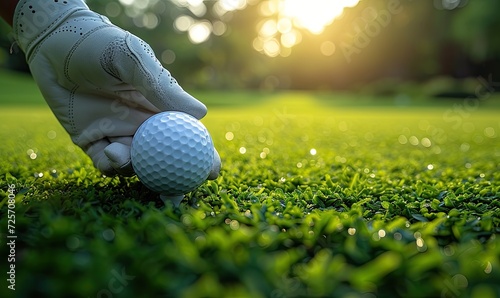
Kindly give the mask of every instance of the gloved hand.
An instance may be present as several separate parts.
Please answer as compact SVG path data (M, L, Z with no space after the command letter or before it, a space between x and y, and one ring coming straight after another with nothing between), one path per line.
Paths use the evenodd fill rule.
M18 2L15 12L13 24L14 35L20 47L24 51L33 76L46 101L59 121L70 135L73 142L84 150L91 158L95 166L106 175L118 174L127 176L134 175L130 159L130 146L133 135L142 122L151 116L162 111L182 111L200 119L207 113L206 106L183 90L156 58L150 46L138 37L113 25L107 18L90 10L82 0L27 0ZM214 148L215 154L214 166L208 179L216 179L220 169L220 157Z

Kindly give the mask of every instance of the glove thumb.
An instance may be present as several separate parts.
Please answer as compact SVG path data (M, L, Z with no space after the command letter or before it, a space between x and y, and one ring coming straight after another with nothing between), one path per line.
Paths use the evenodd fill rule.
M91 157L95 167L100 170L104 175L113 176L118 174L124 176L133 176L134 172L132 166L130 156L130 143L133 137L117 137L119 138L102 139L94 143L84 151Z
M132 166L131 159L131 146L127 145L118 142L114 142L104 148L104 153L108 159L111 167L119 174L123 176L132 176L135 174Z

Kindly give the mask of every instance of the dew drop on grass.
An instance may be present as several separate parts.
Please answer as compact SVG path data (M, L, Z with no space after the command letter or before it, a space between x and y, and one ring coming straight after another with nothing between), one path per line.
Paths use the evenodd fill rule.
M184 225L188 227L189 227L193 226L193 222L194 222L192 215L188 214L184 214L181 216L181 220Z
M113 230L111 229L107 229L103 231L102 234L103 239L107 241L111 241L115 238L115 234Z
M484 271L486 274L490 274L492 271L492 266L491 262L488 261L486 265L486 267Z
M29 158L33 160L37 158L36 148L34 149L28 149L27 152L26 152L29 157Z
M424 246L424 242L423 238L417 238L416 240L416 244L418 248L423 248Z
M433 170L434 169L434 165L430 164L428 164L427 167L428 170Z
M78 237L76 236L71 236L66 239L66 245L68 249L72 251L77 249L80 245L80 241Z
M56 138L57 137L57 133L55 131L51 130L49 132L48 130L47 137L52 140Z
M470 144L466 143L462 143L460 146L460 150L463 152L467 152L470 148Z
M240 147L239 150L240 154L245 154L247 150L246 149L245 147Z
M239 222L236 220L232 220L229 225L232 230L238 230L240 225L239 226Z
M335 157L335 161L341 163L345 163L347 160L345 157L337 156Z
M230 131L226 133L225 136L226 140L230 141L234 139L234 135L232 131L231 133Z
M205 236L201 235L199 237L198 235L195 239L195 243L200 246L201 246L205 245L206 241L206 240Z
M317 154L317 150L315 148L311 148L309 152L310 152L311 156L312 154L313 156Z
M422 146L427 147L427 148L431 146L432 144L430 139L428 138L422 138L421 142Z
M355 228L354 228L349 228L347 231L349 235L353 236L354 234L355 236L356 230Z
M412 136L409 138L409 142L410 144L415 146L419 144L419 141L417 137L416 136Z
M399 143L405 145L403 144L407 144L408 140L406 136L402 135L401 134L398 138L398 141Z
M450 245L446 245L443 249L444 254L447 256L453 256L455 252L455 249Z
M492 127L488 127L484 129L484 134L485 136L490 138L494 138L496 137L495 134L495 129Z

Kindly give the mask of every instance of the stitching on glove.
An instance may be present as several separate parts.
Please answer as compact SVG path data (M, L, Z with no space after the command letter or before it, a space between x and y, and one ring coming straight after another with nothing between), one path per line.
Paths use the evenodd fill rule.
M145 50L147 44L139 38L127 32L126 37L125 35L126 49L123 49L125 54L133 60L138 70L143 74L142 77L147 79L147 84L143 84L139 87L143 89L139 91L146 97L147 89L154 88L158 91L157 83L152 73L152 70L147 67L144 62L143 52L139 51L134 44L134 42L139 41L140 46ZM150 100L152 98L147 98Z
M126 48L126 41L120 38L111 42L106 48L104 52L100 58L100 63L103 69L108 73L114 77L118 79L120 79L119 72L114 66L113 62L116 58L116 53L115 49L117 48L122 49Z
M141 71L148 80L147 85L142 87L149 88L154 88L155 90L154 94L159 98L156 99L152 98L148 98L150 101L159 103L161 101L161 105L165 105L166 109L174 109L171 103L172 95L169 91L174 91L175 87L180 88L173 76L167 71L156 57L152 49L146 42L139 38L128 34L126 38L128 48L133 57L132 57L137 65L139 71ZM158 69L158 74L155 74L150 65L148 68L144 61L153 61ZM171 90L166 90L163 86L168 81ZM148 59L144 59L145 54L149 56ZM137 48L141 46L143 51L141 51Z
M72 135L77 135L78 131L74 118L74 100L76 91L78 88L78 86L76 86L71 90L68 105L68 120L72 131L69 133ZM78 137L79 139L79 134Z
M84 3L82 4L86 7L67 7L68 1L53 0L52 2L59 7L63 6L63 12L55 18L48 24L43 24L44 28L35 35L30 37L28 44L20 43L21 47L26 54L29 62L32 53L33 47L40 41L42 37L52 30L52 28L63 20L69 15L75 12L88 9ZM36 7L40 8L41 3L30 1L24 1L19 4L15 11L14 20L14 34L19 41L21 36L25 35L24 27L28 28L36 25L29 21L35 19L34 15L37 13ZM42 12L47 16L47 11L42 8ZM49 18L54 16L54 14L48 14ZM24 26L23 20L29 22ZM32 18L25 14L33 14Z
M154 53L154 52L150 46L146 42L141 39L139 39L141 45L144 49L144 50L158 65L161 71L160 72L157 77L156 82L161 82L161 78L165 71L162 64L161 63L157 58ZM172 87L172 85L177 84L177 82L170 73L167 72L166 74L169 79L170 86Z
M76 50L83 41L95 32L101 29L111 26L106 24L94 28L86 33L73 45L66 58L64 64L64 75L68 81L75 85L70 92L70 96L68 104L68 118L71 129L73 134L77 134L78 132L74 117L74 108L75 94L80 86L75 82L71 78L69 74L69 66L73 55ZM57 30L51 33L49 36L53 35L65 30L66 29L60 29L62 30ZM84 18L83 21L87 21ZM94 18L89 20L95 20Z
M73 55L76 50L80 45L83 42L91 35L95 32L101 29L106 28L111 26L106 24L94 28L83 35L72 47L67 56L65 60L64 67L64 74L67 79L72 83L76 85L76 83L72 80L71 79L69 75L69 66L71 59ZM52 35L57 33L59 32L54 32L50 34ZM86 19L81 20L86 22ZM89 20L93 20L95 19L91 19Z

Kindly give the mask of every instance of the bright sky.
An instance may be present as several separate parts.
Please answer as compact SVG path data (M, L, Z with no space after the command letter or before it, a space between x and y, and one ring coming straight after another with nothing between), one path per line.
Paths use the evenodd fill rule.
M359 0L270 0L264 1L260 4L260 12L264 19L258 26L258 31L259 35L254 41L254 49L267 55L272 57L280 55L285 56L289 55L291 47L301 42L301 34L299 29L304 29L314 34L318 35L338 17L342 15L344 8L348 7L352 7L358 4Z
M332 23L337 17L341 15L345 7L354 7L360 0L306 0L308 1L300 0L279 0L277 1L269 1L277 4L271 4L279 7L279 18L288 18L293 20L294 25L308 30L314 34L321 34L325 27Z
M287 56L293 46L301 42L304 31L308 31L313 34L318 35L337 18L342 15L344 8L356 6L360 0L232 0L218 0L213 7L213 12L222 18L228 12L244 9L249 5L258 5L262 21L257 26L258 35L255 39L253 45L254 49L267 55L273 57L280 55ZM209 12L204 0L173 0L177 6L188 8L193 16L184 14L177 17L174 23L175 28L182 32L186 32L191 42L196 44L205 42L212 35L222 35L226 30L225 22L219 21L212 22L202 18ZM140 27L153 28L158 25L159 20L153 12L145 13L141 11L150 5L158 2L158 0L118 0L129 9L124 10L134 20L134 24ZM334 50L330 44L324 44L322 53L332 53ZM117 9L109 5L110 14Z

